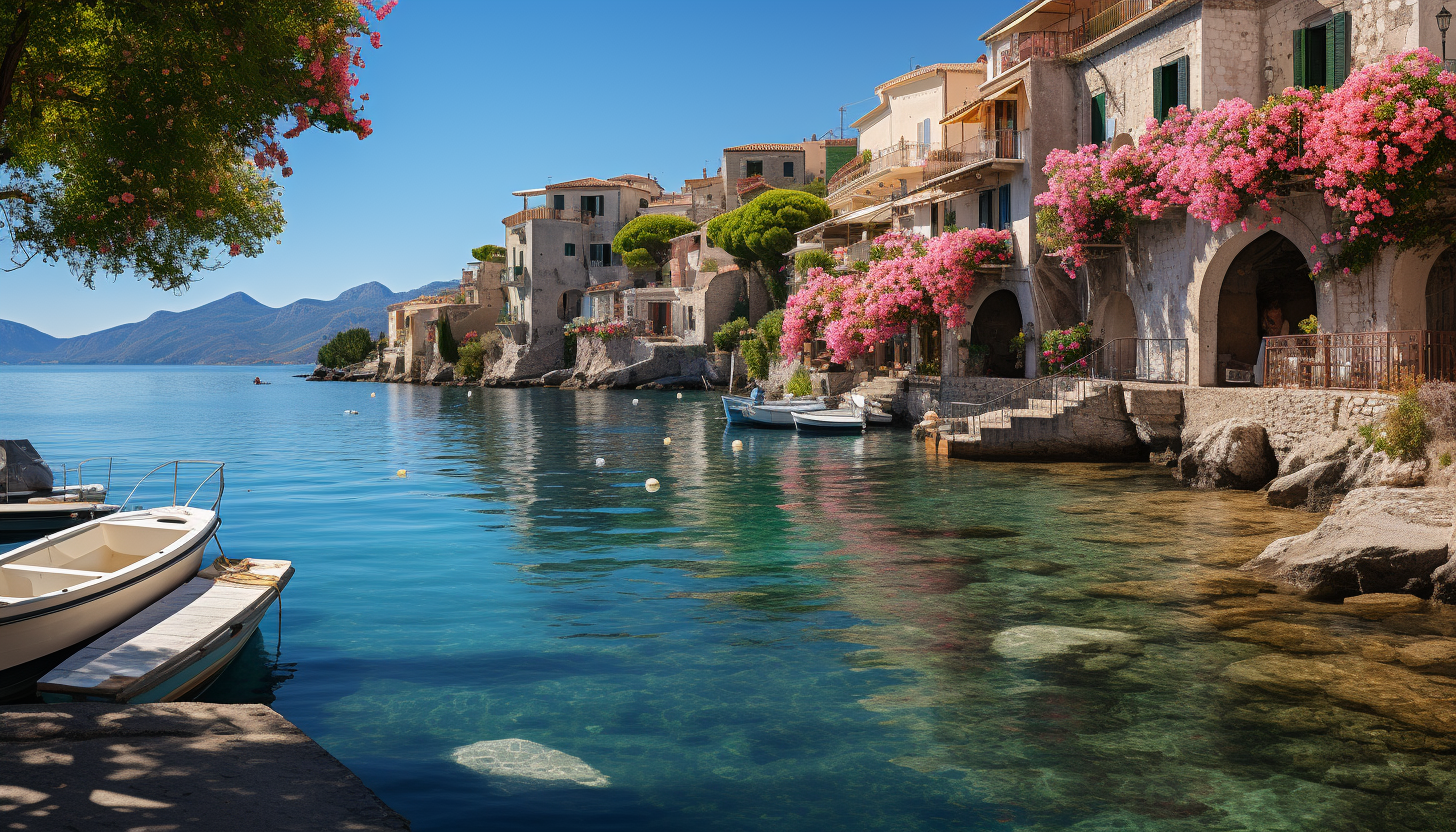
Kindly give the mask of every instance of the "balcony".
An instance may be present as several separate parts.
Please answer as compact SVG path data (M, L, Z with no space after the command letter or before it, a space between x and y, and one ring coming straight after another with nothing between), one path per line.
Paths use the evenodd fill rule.
M502 224L510 228L522 225L529 221L544 219L579 222L588 224L593 221L594 215L574 209L559 209L543 207L538 207L519 211L502 219Z
M927 180L986 163L1005 162L1020 162L1024 160L1024 131L1004 129L977 136L955 145L932 151L927 155L924 174Z
M526 267L522 265L504 267L500 271L500 285L505 287L516 286L522 286L529 276Z
M1071 54L1119 29L1161 6L1170 0L1101 0L1077 10L1063 20L1064 29L1018 32L992 45L992 54L996 56L994 77L1005 73L1032 58L1056 58Z
M867 162L862 155L839 169L828 183L828 193L831 200L858 190L898 170L923 167L927 159L936 149L936 144L906 142L902 141L873 155Z

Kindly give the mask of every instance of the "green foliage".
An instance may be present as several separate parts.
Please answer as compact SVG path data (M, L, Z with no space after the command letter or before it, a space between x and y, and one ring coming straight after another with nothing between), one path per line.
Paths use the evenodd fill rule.
M1425 410L1421 404L1417 389L1413 387L1400 393L1395 404L1388 408L1380 423L1361 426L1359 432L1369 446L1386 454L1391 458L1406 461L1417 459L1422 455L1429 434Z
M704 273L716 273L719 269L719 264L715 258L705 258L700 262L699 272Z
M1043 333L1041 346L1044 354L1040 359L1041 375L1047 375L1070 370L1075 372L1081 369L1079 362L1097 346L1092 336L1090 323L1084 322L1064 330L1050 330Z
M667 262L671 254L671 239L696 230L697 225L686 218L667 214L649 214L637 217L626 224L613 239L613 251L622 255L624 264L630 268L639 269L647 268L658 269Z
M809 396L812 392L812 386L810 374L804 366L798 366L785 386L786 392L794 396Z
M485 262L505 262L507 251L505 247L491 244L487 244L471 249L472 255L476 261Z
M1319 329L1319 322L1316 315L1311 314L1310 316L1298 322L1298 326L1301 332L1305 334L1316 334Z
M1452 456L1450 452L1443 452L1438 458L1438 464L1440 468L1445 468L1450 466L1452 462Z
M766 379L769 372L770 358L768 349L761 339L752 335L741 342L740 349L744 358L748 376L753 379Z
M988 355L992 352L990 344L978 343L963 343L969 356L984 355Z
M459 356L458 344L452 334L448 316L442 315L436 322L436 341L440 357L447 362L453 363L458 360Z
M850 271L857 274L863 274L868 272L870 263L864 260L856 260L850 266Z
M756 329L759 336L771 354L777 354L779 350L779 343L783 328L783 323L785 312L781 309L776 309L764 315L758 323Z
M564 334L564 365L567 367L574 367L576 363L578 346L578 335L575 331L567 330Z
M353 0L217 3L210 0L169 0L160 3L81 0L0 3L0 46L7 55L0 76L0 211L5 215L0 237L10 239L13 261L65 262L84 286L93 286L97 275L133 274L160 289L184 290L200 272L221 268L230 256L256 257L285 224L277 186L260 168L278 167L282 177L291 175L281 143L310 127L365 137L372 131L367 119L360 119L348 62L369 30ZM335 210L348 213L359 207L338 202ZM323 78L315 77L309 65L321 67Z
M865 149L861 155L861 163L868 165L873 159L873 155L870 149Z
M485 345L479 340L473 340L460 346L458 350L458 358L455 363L455 372L458 377L473 380L480 378L484 369L484 359Z
M795 256L795 271L800 275L806 275L810 269L817 267L830 272L837 265L832 255L822 250L811 250L802 252Z
M767 273L777 273L785 264L785 254L797 244L795 233L826 220L831 216L831 209L821 198L799 191L775 188L744 206L711 219L707 226L707 235L712 244L726 251L736 259L761 264Z
M731 351L738 346L744 333L752 330L745 316L726 321L713 336L714 348L720 351Z
M827 195L827 190L826 183L823 177L817 177L808 183L798 186L794 189L803 192L811 194L820 198L825 198Z
M365 360L376 348L376 343L366 328L359 327L338 333L318 351L317 363L327 367L337 369Z
M941 375L941 366L940 361L922 360L916 364L915 374L919 375L932 376Z

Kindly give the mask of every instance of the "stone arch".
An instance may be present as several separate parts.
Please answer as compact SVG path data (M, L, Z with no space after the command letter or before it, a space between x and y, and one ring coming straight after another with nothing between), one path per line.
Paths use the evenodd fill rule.
M1135 143L1131 135L1127 133L1119 133L1113 139L1109 150L1114 151L1122 147L1135 145Z
M1020 300L1014 292L1006 288L1001 288L989 293L978 305L971 319L970 344L986 344L991 349L986 361L986 375L1012 378L1024 376L1024 372L1015 368L1017 357L1010 345L1012 340L1023 328L1025 320Z
M1218 299L1216 333L1216 353L1220 372L1217 383L1226 383L1225 369L1254 371L1257 380L1256 364L1260 358L1262 340L1264 336L1297 333L1297 322L1317 313L1318 302L1314 283L1309 279L1310 267L1305 257L1288 238L1271 230L1243 247L1230 263L1221 284Z
M1189 335L1190 382L1205 386L1218 385L1219 323L1219 309L1223 285L1235 261L1242 252L1256 241L1271 233L1286 238L1303 257L1307 268L1311 266L1308 252L1316 243L1315 234L1299 223L1286 221L1280 224L1277 231L1254 227L1244 230L1238 225L1227 226L1208 240L1205 251L1212 253L1201 263L1196 256L1192 265L1194 273L1194 296L1197 302L1195 324Z
M1104 342L1121 338L1138 338L1138 331L1135 308L1131 299L1125 292L1115 291L1108 294L1094 317L1097 337Z
M1429 272L1424 289L1424 320L1422 328L1433 331L1448 332L1456 331L1456 247L1449 247L1433 263Z
M558 318L563 322L568 322L582 315L582 304L584 293L578 289L569 289L562 293L558 302Z

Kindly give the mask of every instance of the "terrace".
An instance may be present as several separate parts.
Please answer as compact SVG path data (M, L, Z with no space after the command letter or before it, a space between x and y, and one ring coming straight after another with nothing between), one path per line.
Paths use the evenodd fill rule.
M897 186L900 179L919 176L931 155L936 152L939 144L901 141L867 159L861 156L840 168L827 184L828 198L831 202L847 199L877 201L884 198Z
M1029 4L1018 13L982 36L992 56L992 78L1002 75L1033 58L1058 58L1077 52L1173 0L1104 0L1083 4L1061 0L1043 0Z
M536 207L522 210L514 213L502 219L502 224L510 228L518 227L532 220L552 220L569 221L590 224L594 218L593 214L575 209L559 209L547 207Z

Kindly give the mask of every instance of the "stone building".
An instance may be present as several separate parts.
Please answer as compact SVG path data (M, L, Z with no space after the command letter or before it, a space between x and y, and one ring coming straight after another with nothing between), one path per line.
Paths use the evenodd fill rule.
M728 211L751 200L756 191L769 188L797 188L814 180L805 166L805 149L803 144L771 143L756 143L724 148L722 169L723 189ZM747 184L741 184L741 180L747 180Z

